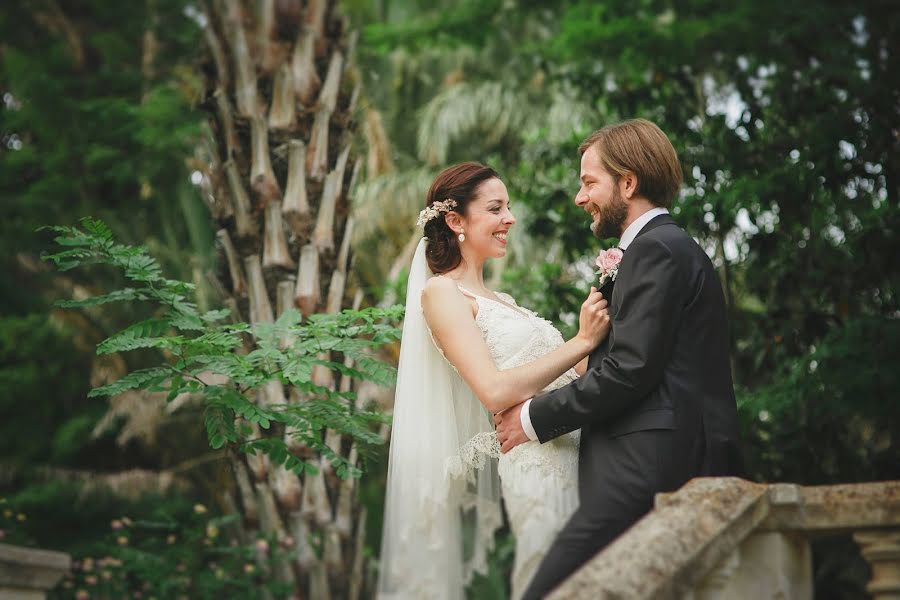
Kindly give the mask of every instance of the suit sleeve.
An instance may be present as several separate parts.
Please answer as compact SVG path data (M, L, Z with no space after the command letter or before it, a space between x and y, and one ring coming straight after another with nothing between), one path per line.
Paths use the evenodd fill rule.
M576 381L558 389L534 398L530 406L530 418L540 441L544 442L585 425L610 421L632 409L659 383L664 369L672 353L688 286L688 279L669 247L650 236L643 236L636 239L623 258L616 284L616 294L620 299L612 323L614 338L606 358Z

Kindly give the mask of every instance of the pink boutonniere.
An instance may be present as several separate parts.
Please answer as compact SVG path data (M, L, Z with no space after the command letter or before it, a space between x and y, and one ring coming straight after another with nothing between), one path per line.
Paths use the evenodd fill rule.
M617 275L619 264L623 256L623 250L615 247L600 252L596 259L595 263L599 270L595 272L599 277L598 287L601 287L609 280L615 281Z

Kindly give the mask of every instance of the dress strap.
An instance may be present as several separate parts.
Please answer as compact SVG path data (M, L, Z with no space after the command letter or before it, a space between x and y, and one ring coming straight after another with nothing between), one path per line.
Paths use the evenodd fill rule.
M460 291L462 293L466 296L473 298L477 301L479 297L478 295L470 291L461 285L455 279L447 277L449 279L454 282L454 283ZM437 277L446 277L443 275L437 275Z
M458 288L463 294L476 300L476 302L479 296L468 290L462 286L458 283L456 284Z
M460 285L458 281L453 280L459 290L464 295L475 300L477 306L481 307L481 300L485 300L497 304L504 306L509 309L515 311L524 316L528 317L534 314L529 310L518 306L514 299L508 294L501 292L494 292L499 297L495 298L480 295L473 292ZM508 297L509 301L502 299ZM443 277L442 274L437 276Z

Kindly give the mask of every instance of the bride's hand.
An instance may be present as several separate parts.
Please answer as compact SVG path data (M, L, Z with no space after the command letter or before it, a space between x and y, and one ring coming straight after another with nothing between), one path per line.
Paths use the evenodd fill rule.
M596 288L592 287L587 299L583 302L580 313L578 337L585 341L591 349L597 346L609 332L611 324L607 308L608 302Z

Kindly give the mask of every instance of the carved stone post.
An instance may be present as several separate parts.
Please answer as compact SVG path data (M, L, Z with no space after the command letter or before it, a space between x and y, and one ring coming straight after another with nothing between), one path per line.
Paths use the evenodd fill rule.
M0 543L0 598L27 600L44 600L47 591L53 588L70 568L72 560L68 554L52 551L27 548Z
M863 556L871 567L872 577L867 587L867 591L872 594L873 600L900 600L900 529L858 532L854 535L854 539L860 547Z

